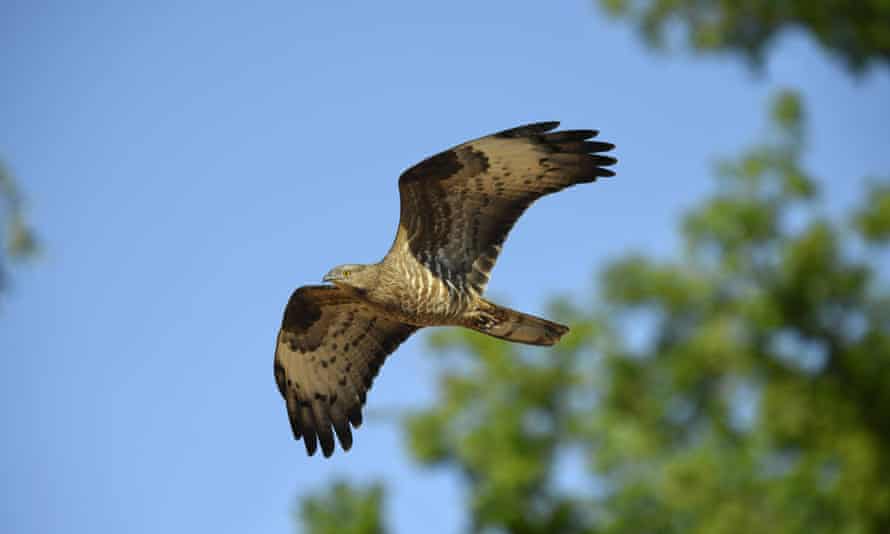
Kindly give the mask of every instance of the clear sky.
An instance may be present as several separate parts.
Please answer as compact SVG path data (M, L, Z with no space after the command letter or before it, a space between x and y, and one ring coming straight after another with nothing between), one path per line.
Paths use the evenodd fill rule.
M890 77L882 70L855 80L802 36L783 37L763 77L754 75L739 60L653 55L626 26L604 19L588 0L560 2L313 2L2 2L0 14L0 154L18 178L44 250L37 262L14 271L11 292L0 297L0 531L29 533L288 532L295 497L341 476L362 482L384 477L389 485L389 517L397 532L454 532L465 524L459 485L450 473L415 469L406 459L402 434L385 416L432 401L436 366L420 334L389 359L369 396L369 418L348 455L306 458L302 443L294 443L272 375L273 343L284 305L294 286L316 282L334 264L377 261L391 243L398 217L397 175L414 162L464 140L531 121L560 119L567 128L597 128L618 147L618 177L546 198L525 215L511 235L489 287L496 298L537 314L555 291L591 295L592 273L609 258L632 249L663 256L674 249L676 216L710 189L709 170L717 156L735 154L763 133L765 105L773 88L800 85L810 112L809 161L835 213L856 198L861 176L890 172Z

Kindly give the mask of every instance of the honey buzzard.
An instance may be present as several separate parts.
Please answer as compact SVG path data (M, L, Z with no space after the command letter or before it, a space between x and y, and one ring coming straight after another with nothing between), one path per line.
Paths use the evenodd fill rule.
M614 175L607 167L617 162L604 154L615 147L609 143L588 140L598 135L594 130L553 131L559 122L541 122L507 130L459 145L425 160L404 172L399 179L401 205L399 226L392 247L379 263L368 265L342 265L331 270L323 279L333 285L300 286L291 296L285 310L274 359L274 376L286 405L294 438L303 440L308 455L314 454L319 442L324 456L333 454L335 433L344 451L352 446L351 426L356 428L362 423L362 409L373 380L387 356L418 329L427 326L449 325L466 327L504 340L534 345L553 345L568 331L568 327L488 302L482 295L505 238L517 219L538 198L571 186Z

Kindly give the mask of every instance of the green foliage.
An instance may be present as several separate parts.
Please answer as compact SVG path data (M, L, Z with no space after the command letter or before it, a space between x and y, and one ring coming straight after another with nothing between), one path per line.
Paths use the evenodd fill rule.
M310 534L382 534L387 531L382 516L383 488L379 485L374 485L364 488L354 488L343 482L337 482L323 495L307 497L301 504L299 515L303 525L303 532Z
M425 466L442 464L458 468L470 483L470 509L475 527L502 526L517 532L577 532L581 513L574 500L555 491L552 482L556 454L572 440L569 404L575 391L580 352L571 349L521 351L515 346L468 331L438 332L433 344L458 360L439 379L440 398L435 408L414 414L405 421L414 457ZM576 330L591 337L590 325L578 324ZM565 341L565 347L577 346L578 338L576 333Z
M12 176L0 161L0 219L5 225L4 245L0 250L0 289L3 285L5 274L3 270L6 255L17 260L34 254L37 248L34 236L26 224L23 215L21 198Z
M740 53L755 63L761 62L772 40L784 30L801 28L814 37L824 48L842 59L852 71L860 71L871 62L887 64L890 60L890 3L885 0L825 0L819 1L797 0L599 0L600 5L611 15L632 21L651 45L661 48L666 46L666 37L679 27L685 31L688 44L698 51L727 51Z
M870 184L866 196L866 202L854 215L854 223L865 238L872 243L886 242L890 237L890 183L875 182Z
M890 428L890 329L886 294L881 292L873 265L852 255L853 242L879 236L887 201L873 192L886 186L874 185L865 209L857 211L858 234L818 215L812 178L799 166L803 115L794 96L786 93L776 100L771 143L756 147L737 160L720 165L720 190L688 214L683 228L687 254L676 263L660 264L636 257L613 264L601 279L611 328L626 332L641 313L655 319L642 350L620 345L606 352L603 402L590 413L591 466L610 481L614 491L605 501L615 520L602 525L606 532L888 532L890 522Z

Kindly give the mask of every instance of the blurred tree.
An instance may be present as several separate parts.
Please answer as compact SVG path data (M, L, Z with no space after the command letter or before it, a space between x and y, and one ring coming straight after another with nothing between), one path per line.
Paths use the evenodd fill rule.
M819 1L797 0L598 0L600 5L611 15L632 21L651 45L663 48L674 29L682 28L690 46L701 51L728 51L741 53L756 64L761 63L772 40L785 29L801 29L810 34L826 49L843 60L851 71L859 72L872 61L890 65L890 3L885 0L827 0Z
M383 487L377 484L364 488L354 488L343 482L336 482L325 494L308 497L301 503L298 516L302 521L306 531L315 534L383 534L386 530L382 516Z
M775 130L768 141L735 161L721 164L719 193L689 213L684 222L685 256L674 263L657 263L641 258L628 258L607 268L602 279L608 324L615 332L626 332L640 316L646 319L644 342L629 344L621 338L604 352L602 395L596 408L586 420L591 463L612 491L604 501L614 518L605 531L724 532L890 532L890 362L890 297L867 253L858 255L864 242L886 246L890 217L888 183L873 185L862 207L854 211L852 228L829 220L817 211L815 182L800 165L804 116L795 95L783 93L772 107Z
M36 249L36 242L33 234L24 222L21 198L12 176L0 161L0 220L4 226L5 235L2 248L0 248L0 290L4 289L6 276L5 269L7 258L23 258L33 254Z
M820 213L816 183L801 165L805 114L796 95L785 91L772 104L772 127L762 144L717 167L717 192L686 214L682 227L685 248L679 258L666 264L635 255L613 263L601 274L601 297L588 307L563 299L554 304L554 314L574 329L555 349L529 349L462 330L439 331L430 339L446 361L434 406L409 416L405 423L414 458L422 464L459 470L468 488L467 508L474 532L721 533L775 532L890 533L890 362L890 294L880 282L874 263L890 239L890 181L871 183L864 202L845 222L832 221ZM559 483L557 466L573 450L585 460L572 470L573 487ZM342 489L314 506L337 511L355 499ZM304 514L308 532L325 532L308 512Z

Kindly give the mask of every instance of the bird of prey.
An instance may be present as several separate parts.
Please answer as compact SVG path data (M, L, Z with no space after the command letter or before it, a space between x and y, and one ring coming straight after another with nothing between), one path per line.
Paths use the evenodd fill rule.
M589 140L599 133L593 130L554 131L559 122L543 122L522 126L470 141L426 159L403 173L399 179L400 219L394 242L385 257L374 265L340 265L323 276L331 285L302 286L293 292L287 304L277 340L274 363L275 381L285 402L294 438L303 440L308 455L316 453L319 442L325 458L333 454L335 433L344 452L352 446L351 426L358 428L362 421L362 409L373 380L387 356L419 328L430 326L460 326L508 341L534 345L553 345L568 331L568 327L492 303L482 296L506 236L519 217L536 199L571 186L614 175L608 167L617 160L602 154L615 148L611 143Z

